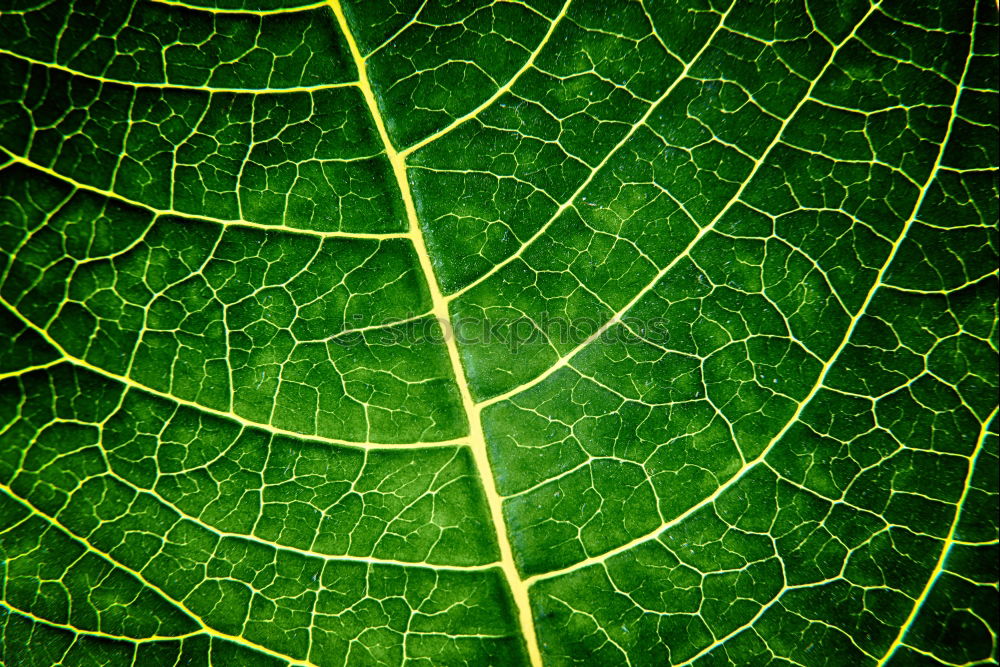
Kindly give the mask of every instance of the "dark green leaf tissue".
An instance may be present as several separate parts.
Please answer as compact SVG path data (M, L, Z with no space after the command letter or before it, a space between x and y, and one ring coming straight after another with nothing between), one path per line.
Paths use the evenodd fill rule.
M996 0L0 0L0 663L8 666L629 667L997 665L998 617L998 96L1000 25Z

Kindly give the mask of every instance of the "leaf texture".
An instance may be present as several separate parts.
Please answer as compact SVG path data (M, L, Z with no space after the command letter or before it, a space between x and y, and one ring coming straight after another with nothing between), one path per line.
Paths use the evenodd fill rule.
M0 0L0 662L9 665L873 665L996 665L998 625L998 13L995 1L589 0L329 0Z

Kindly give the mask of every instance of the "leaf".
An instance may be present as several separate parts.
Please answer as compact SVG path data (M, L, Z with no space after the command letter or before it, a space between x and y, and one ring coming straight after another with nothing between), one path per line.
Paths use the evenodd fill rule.
M997 9L995 2L668 0L431 1L151 0L85 2L2 0L0 59L0 554L2 558L0 661L6 664L440 665L995 664L997 659L998 365Z

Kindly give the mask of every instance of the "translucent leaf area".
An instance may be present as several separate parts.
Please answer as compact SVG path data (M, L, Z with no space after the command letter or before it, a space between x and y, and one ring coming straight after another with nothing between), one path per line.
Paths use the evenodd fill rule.
M986 0L0 0L0 664L15 666L623 666L824 665L852 667L996 664L998 625L998 7Z

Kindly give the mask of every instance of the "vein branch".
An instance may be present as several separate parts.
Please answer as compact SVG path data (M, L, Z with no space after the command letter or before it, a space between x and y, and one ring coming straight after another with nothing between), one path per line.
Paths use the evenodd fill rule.
M5 485L0 484L0 491L12 500L26 509L30 514L39 518L52 527L79 544L87 551L97 556L102 560L136 578L144 585L170 603L199 626L201 632L223 640L234 642L250 649L287 661L289 657L239 636L231 635L217 630L207 625L181 601L170 596L153 582L149 581L141 571L134 570L116 560L109 554L98 549L63 525L57 518L44 513L15 493ZM313 665L307 662L294 661L293 664Z
M862 319L880 287L884 286L884 279L906 237L916 220L927 194L941 167L941 161L957 117L957 108L962 87L960 83L953 98L952 111L946 132L939 145L934 165L924 183L910 213L858 311L853 315L841 341L830 357L823 365L814 384L808 393L798 404L796 409L780 431L773 437L757 457L747 462L735 474L708 496L678 516L650 532L618 547L565 568L537 575L528 579L529 584L539 580L551 578L603 562L638 545L657 538L670 528L677 525L701 509L714 503L719 497L743 478L752 469L765 460L774 447L797 422L807 406L825 385L827 376L843 351L848 345L858 324ZM854 30L838 47L846 44L871 13L877 8L878 4L871 6L868 14L856 25ZM789 117L790 120L809 96L808 93ZM771 147L773 147L781 137L780 131ZM833 62L836 49L828 64ZM769 148L760 161L765 159Z
M462 437L448 440L398 444L352 441L317 435L309 435L287 430L268 424L252 421L232 412L215 409L153 388L140 383L130 377L112 372L91 363L70 353L44 329L27 318L12 304L0 295L0 305L6 308L20 321L39 335L61 355L61 359L0 376L0 379L50 367L65 362L92 372L136 390L162 398L188 408L236 422L245 427L261 430L273 434L298 439L363 449L389 449L398 450L412 448L452 447L466 442L468 438Z
M417 142L400 151L400 155L404 158L420 148L442 137L467 121L476 117L500 97L510 91L524 73L531 68L543 48L549 41L557 26L566 14L572 0L566 0L557 16L551 20L548 30L520 69L503 85L499 87L492 95L466 114L454 120L446 126Z
M78 181L71 177L36 162L27 157L16 154L0 145L0 156L6 155L13 162L46 174L67 184L75 189L89 192L149 211L158 217L167 216L217 224L224 228L235 227L251 228L271 232L279 232L323 238L342 238L368 240L382 240L408 237L407 233L375 233L328 231L319 231L289 227L282 225L270 225L243 219L228 219L196 214L170 209L161 209L137 200L132 199L116 192Z

